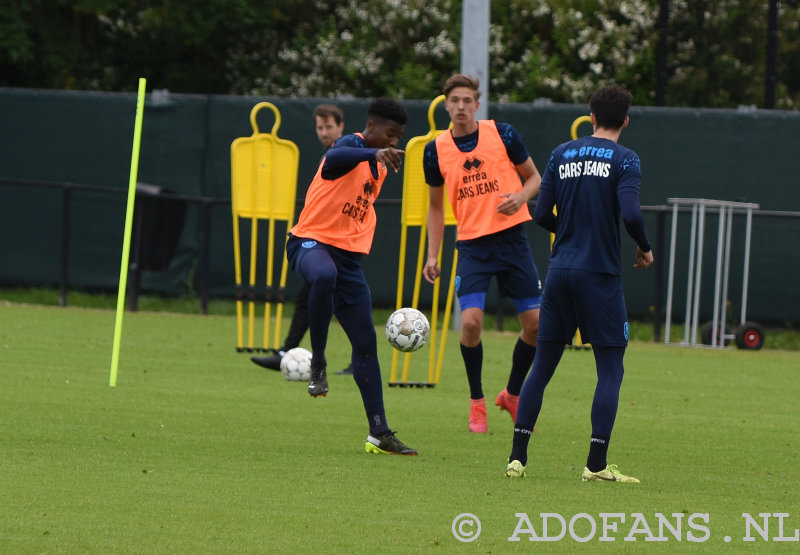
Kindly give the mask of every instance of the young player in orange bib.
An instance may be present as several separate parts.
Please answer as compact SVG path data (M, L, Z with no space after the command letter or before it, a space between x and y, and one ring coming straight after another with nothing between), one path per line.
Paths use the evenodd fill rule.
M351 361L354 379L360 391L369 426L365 450L369 453L417 455L417 451L403 444L388 427L385 414L375 328L373 323L371 294L358 259L371 250L377 220L374 203L380 193L389 168L398 172L404 151L396 148L404 131L408 116L402 105L392 99L376 99L369 105L367 123L364 132L341 137L327 152L308 190L298 222L290 231L287 247L287 258L291 266L310 286L308 302L310 335L312 350L311 373L308 390L311 397L324 396L328 393L326 350L329 326L334 313L352 345Z
M458 263L456 270L456 289L462 317L461 349L470 389L469 430L476 433L488 432L485 398L482 387L483 353L481 339L486 294L492 277L497 279L501 295L513 298L522 328L512 356L510 373L506 388L496 397L496 405L505 410L515 419L521 386L534 359L541 293L539 275L534 263L524 225L532 219L526 203L539 191L541 177L517 131L510 125L489 120L476 120L480 94L478 79L457 73L444 84L445 104L453 127L426 145L423 162L426 181L429 187L428 236L428 258L422 274L432 284L439 276L438 255L444 232L444 188L457 222Z

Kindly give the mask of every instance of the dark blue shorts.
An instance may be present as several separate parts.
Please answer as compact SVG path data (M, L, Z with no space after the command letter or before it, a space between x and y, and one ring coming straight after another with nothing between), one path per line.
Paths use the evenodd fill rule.
M628 346L628 322L621 276L597 273L574 269L550 268L546 279L539 317L538 341L554 341L570 344L578 327L580 330L582 342L598 346Z
M311 251L322 252L336 266L336 283L334 295L334 306L371 303L371 294L359 261L361 255L340 249L311 239L296 237L290 234L286 244L287 259L291 268L307 281L312 283L312 277L302 271L304 257Z
M483 310L483 302L492 277L496 277L501 296L510 297L515 303L518 313L539 307L542 295L540 278L534 262L524 225L520 224L513 227L494 234L470 240L457 242L458 258L455 287L461 309L477 306Z

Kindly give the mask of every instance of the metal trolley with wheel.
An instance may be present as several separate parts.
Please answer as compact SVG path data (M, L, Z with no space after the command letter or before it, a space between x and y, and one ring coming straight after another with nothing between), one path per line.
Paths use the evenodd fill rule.
M759 208L758 204L718 200L683 198L669 198L668 203L672 205L672 224L670 244L669 270L665 328L665 343L670 343L677 235L679 207L691 207L691 220L687 280L687 288L684 335L679 344L697 346L701 283L702 278L705 217L707 212L716 212L719 216L716 257L713 315L712 320L702 325L699 331L702 344L717 348L726 347L733 339L738 348L756 350L764 346L764 331L760 325L746 319L746 312L753 210ZM733 332L725 326L726 315L732 232L734 212L745 214L746 220L741 307L739 324Z

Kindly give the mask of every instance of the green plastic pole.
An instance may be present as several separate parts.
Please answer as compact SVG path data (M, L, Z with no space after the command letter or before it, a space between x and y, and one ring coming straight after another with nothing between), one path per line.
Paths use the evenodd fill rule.
M143 113L146 84L146 78L140 78L139 83L130 173L127 201L127 207L120 270L120 275L114 334L111 366L109 382L109 387L115 387L117 379L120 345L126 293L131 236L138 170Z

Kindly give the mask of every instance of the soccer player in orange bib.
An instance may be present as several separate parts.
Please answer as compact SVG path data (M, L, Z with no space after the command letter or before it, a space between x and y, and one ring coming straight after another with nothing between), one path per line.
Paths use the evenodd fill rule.
M450 76L444 85L445 105L452 122L452 128L426 145L423 164L426 181L429 186L428 249L423 275L432 284L439 276L438 255L444 232L444 200L445 188L456 219L458 259L455 288L461 310L461 349L470 389L469 431L482 434L488 431L485 397L482 388L483 353L481 339L486 294L492 277L496 277L501 295L512 298L518 313L522 329L513 353L507 386L496 398L496 404L515 420L521 387L535 356L541 292L541 283L533 259L524 225L532 218L526 203L539 192L541 177L517 131L510 125L489 120L476 120L480 93L479 80L463 73Z
M388 427L384 409L376 333L372 318L372 299L359 259L370 252L377 220L374 205L389 170L399 171L404 151L396 149L408 118L406 111L396 100L382 98L373 101L369 107L364 132L343 136L328 150L308 190L298 222L290 231L286 247L289 264L310 286L308 302L310 339L312 348L311 376L307 390L312 397L325 396L328 392L325 351L331 319L334 313L352 345L351 361L354 379L360 391L369 426L365 450L369 453L417 455L417 451L403 444Z

